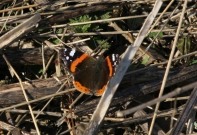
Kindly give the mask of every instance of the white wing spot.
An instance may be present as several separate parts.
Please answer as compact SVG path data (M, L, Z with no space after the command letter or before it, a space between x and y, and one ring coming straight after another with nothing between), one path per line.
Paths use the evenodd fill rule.
M112 60L113 62L116 61L115 56L115 54L112 54Z
M66 56L66 60L69 60L69 56Z
M73 57L76 51L74 48L70 53L69 55L72 57Z

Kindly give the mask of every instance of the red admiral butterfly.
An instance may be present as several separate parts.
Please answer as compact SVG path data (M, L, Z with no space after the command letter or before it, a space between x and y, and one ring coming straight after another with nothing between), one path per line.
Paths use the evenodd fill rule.
M119 59L119 55L117 54L113 54L105 58L102 56L96 57L96 58L89 55L85 53L78 51L75 49L66 48L60 50L60 54L61 58L63 61L65 66L74 76L74 81L73 81L75 88L79 91L83 93L97 96L101 96L102 95L109 80L113 75L115 71L116 66L118 65Z

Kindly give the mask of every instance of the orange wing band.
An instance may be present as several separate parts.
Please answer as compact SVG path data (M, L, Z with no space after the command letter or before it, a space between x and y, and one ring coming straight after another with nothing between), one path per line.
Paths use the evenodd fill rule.
M107 64L109 68L109 76L111 77L113 74L113 69L112 64L109 58L109 56L106 57Z
M73 81L73 83L76 89L81 92L85 94L90 94L88 95L92 94L93 94L93 93L91 93L90 89L89 89L82 85L78 82L77 81ZM100 89L96 91L96 92L95 94L94 92L95 96L101 96L103 93L106 87L106 85L104 86Z
M90 89L87 88L82 85L78 82L77 81L73 81L73 83L76 89L81 92L86 94L90 94L91 93Z
M104 86L95 93L95 96L102 96L103 92L104 93L106 86L105 84Z
M83 54L82 56L78 58L74 61L73 62L71 65L71 72L75 72L76 68L76 66L82 62L82 61L88 57L88 54Z

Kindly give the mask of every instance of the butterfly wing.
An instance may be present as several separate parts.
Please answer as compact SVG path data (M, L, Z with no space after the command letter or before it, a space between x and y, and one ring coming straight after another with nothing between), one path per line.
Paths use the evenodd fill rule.
M102 73L104 74L101 74L102 80L103 80L103 84L101 86L100 84L100 89L97 89L97 91L95 91L94 95L99 96L101 96L103 93L109 80L114 74L116 70L117 66L119 63L119 61L120 59L118 54L114 54L110 55L106 57L104 63L102 64L104 64L106 68L104 70L106 71Z
M65 49L61 49L60 52L60 56L64 63L64 65L65 65L67 69L69 69L70 72L75 73L76 71L77 66L90 56L87 55L89 54L83 53L82 52L75 50L77 49L66 48Z

